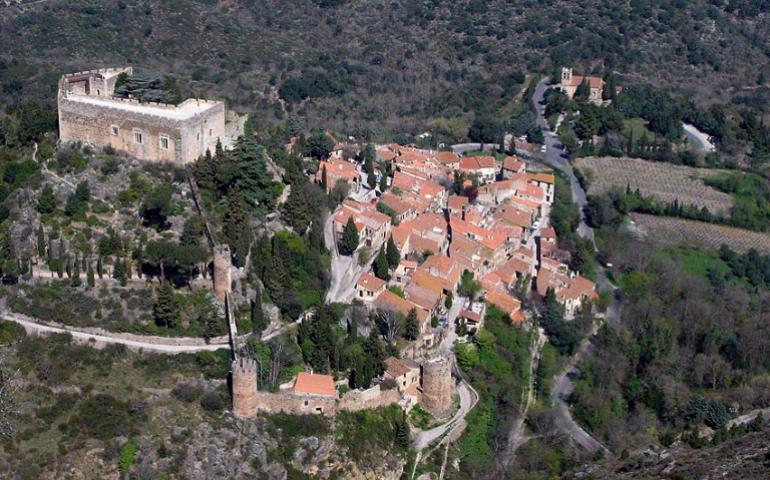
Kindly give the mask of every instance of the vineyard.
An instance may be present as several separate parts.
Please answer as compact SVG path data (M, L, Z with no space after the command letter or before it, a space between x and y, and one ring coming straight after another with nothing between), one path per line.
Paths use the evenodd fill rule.
M643 231L651 241L668 246L684 245L717 249L723 244L740 253L744 253L752 248L763 254L770 253L770 234L755 232L733 227L677 218L633 213L631 215L638 228Z
M628 185L634 190L638 189L644 196L651 196L666 202L677 200L680 204L687 205L693 204L699 207L706 207L712 214L727 215L733 203L731 196L704 184L703 179L721 174L722 170L696 168L630 158L587 157L577 159L575 164L589 179L589 195L601 194L614 187L624 188Z

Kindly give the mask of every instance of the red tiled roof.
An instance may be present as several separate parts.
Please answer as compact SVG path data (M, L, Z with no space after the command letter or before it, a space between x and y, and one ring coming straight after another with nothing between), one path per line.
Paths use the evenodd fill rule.
M494 169L496 166L496 162L494 157L490 156L471 156L469 157L462 157L460 160L460 168L463 170L476 170L484 168L490 168Z
M333 397L337 395L333 377L328 375L323 375L304 372L297 373L293 391L298 393L327 396L331 396Z
M357 285L368 290L375 292L386 286L386 282L380 279L368 272L364 272L358 279Z

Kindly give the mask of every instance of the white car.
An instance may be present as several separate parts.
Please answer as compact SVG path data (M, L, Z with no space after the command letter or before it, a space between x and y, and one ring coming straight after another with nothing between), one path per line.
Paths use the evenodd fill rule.
M542 145L540 149L541 154L542 153L545 153L547 149L547 146L546 145Z

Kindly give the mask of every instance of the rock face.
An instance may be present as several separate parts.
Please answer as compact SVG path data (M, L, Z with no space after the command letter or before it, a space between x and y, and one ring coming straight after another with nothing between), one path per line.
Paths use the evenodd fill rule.
M667 449L658 450L648 449L632 455L627 461L611 461L587 465L564 477L570 479L638 479L647 478L698 479L702 480L731 479L754 480L767 479L770 471L770 426L764 426L760 430L728 440L718 446L695 449L679 441Z

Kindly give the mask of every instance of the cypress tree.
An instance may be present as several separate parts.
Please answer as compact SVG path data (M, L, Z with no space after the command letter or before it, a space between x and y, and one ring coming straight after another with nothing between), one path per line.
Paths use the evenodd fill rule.
M83 284L80 278L80 264L79 260L76 255L74 262L70 285L73 287L79 287Z
M228 196L228 201L227 210L224 217L223 235L231 249L236 265L240 267L244 266L246 257L252 238L249 220L246 211L246 206L242 196L239 190L235 189Z
M103 269L103 260L101 255L99 255L97 261L97 273L100 279L104 278L103 277L104 270Z
M345 255L352 255L359 246L359 238L358 231L352 216L348 218L348 220L344 228L340 247L341 253Z
M125 264L121 258L116 258L114 264L112 277L117 280L123 285L124 285L126 275L125 268Z
M67 277L70 278L72 277L72 265L70 259L67 257L65 261L65 269Z
M394 430L395 437L394 442L397 447L403 450L408 450L410 445L409 428L406 418L405 413L401 412L398 416L395 421Z
M262 306L261 295L261 289L257 285L255 296L251 303L251 317L253 333L260 334L266 328L267 324Z
M46 242L44 229L42 223L40 223L37 234L37 248L38 258L43 259L46 255Z
M376 259L373 266L374 268L374 272L376 277L386 281L390 279L389 269L387 257L383 246L379 251Z
M90 260L87 264L87 284L89 288L93 288L95 285L94 271L91 263Z
M367 185L368 185L370 189L374 189L377 185L376 177L373 169L367 173Z
M388 188L388 177L385 172L382 172L379 185L380 192L385 192Z
M297 233L301 234L305 232L312 219L312 214L305 193L299 184L291 185L291 190L287 200L283 207L284 217L289 224Z
M328 191L328 188L327 171L325 164L322 169L322 174L321 185L324 191Z
M37 208L40 213L45 214L54 212L57 206L57 202L53 190L52 186L50 184L46 184L42 190L40 196L38 200Z
M396 268L400 262L400 253L391 236L388 240L386 250L386 254L388 265L392 268Z

